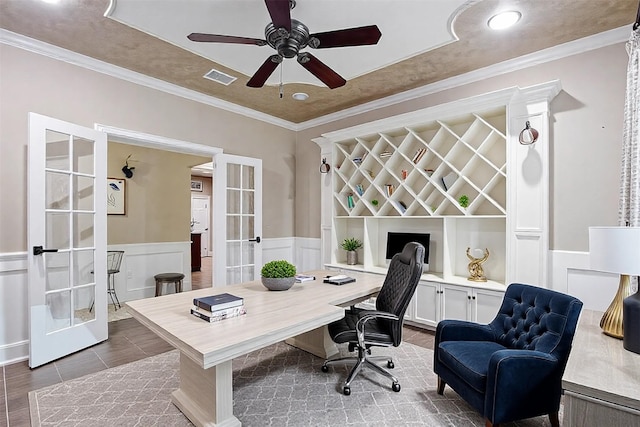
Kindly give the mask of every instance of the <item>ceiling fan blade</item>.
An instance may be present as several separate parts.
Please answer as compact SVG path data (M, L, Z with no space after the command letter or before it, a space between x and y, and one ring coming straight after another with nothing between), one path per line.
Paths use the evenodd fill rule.
M338 30L313 34L309 37L314 37L320 42L316 47L311 44L311 46L319 49L323 48L344 47L351 46L372 45L377 44L382 35L379 28L375 25L361 27Z
M346 84L346 80L330 68L308 52L305 52L298 54L297 60L300 64L324 83L330 88L333 89L340 87Z
M282 60L282 58L278 55L272 55L265 61L247 83L246 86L251 87L258 88L263 86L266 81L275 70Z
M291 30L290 4L289 0L265 0L265 3L271 18L272 22L276 29L283 27L290 33Z
M254 44L260 46L266 45L266 41L264 40L252 38L224 35L209 34L203 33L191 33L186 37L190 40L196 42L213 42L224 43L247 44Z

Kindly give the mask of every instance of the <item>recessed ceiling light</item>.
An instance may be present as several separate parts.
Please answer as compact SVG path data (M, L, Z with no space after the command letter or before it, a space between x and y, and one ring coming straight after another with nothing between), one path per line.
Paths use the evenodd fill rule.
M506 11L497 14L490 18L488 22L488 26L492 29L496 30L500 30L508 28L515 24L519 21L522 16L520 12L514 11Z
M59 3L61 1L59 0L40 0L46 3L55 4Z
M298 92L300 93L295 93L292 95L293 99L300 101L304 101L308 99L309 97L310 96L306 93L304 93Z

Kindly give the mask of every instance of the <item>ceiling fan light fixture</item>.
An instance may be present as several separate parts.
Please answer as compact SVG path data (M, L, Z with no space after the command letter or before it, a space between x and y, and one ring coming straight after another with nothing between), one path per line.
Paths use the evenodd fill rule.
M491 29L496 30L502 30L510 27L514 25L521 19L522 15L519 11L505 11L497 14L493 16L489 19L487 24Z
M304 101L308 99L309 97L308 93L298 92L296 94L295 92L292 96L293 99L299 101Z

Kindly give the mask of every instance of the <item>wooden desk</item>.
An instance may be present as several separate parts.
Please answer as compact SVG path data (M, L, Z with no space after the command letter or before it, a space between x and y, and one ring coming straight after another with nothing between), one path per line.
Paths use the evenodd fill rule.
M239 426L241 422L233 415L232 392L232 359L275 343L291 338L290 342L321 357L326 357L336 352L324 326L344 316L344 308L379 292L385 276L362 273L349 273L358 281L342 286L321 283L322 277L333 273L326 271L309 272L319 279L313 282L297 283L287 291L269 291L258 281L218 288L203 289L128 302L126 307L132 316L180 351L180 388L172 393L172 402L197 426ZM210 324L195 317L189 313L194 297L216 294L226 292L243 298L247 314L242 316Z
M624 349L622 341L603 334L598 324L603 313L590 310L583 310L573 342L573 346L562 381L562 386L565 390L563 426L612 426L621 427L640 426L640 355Z

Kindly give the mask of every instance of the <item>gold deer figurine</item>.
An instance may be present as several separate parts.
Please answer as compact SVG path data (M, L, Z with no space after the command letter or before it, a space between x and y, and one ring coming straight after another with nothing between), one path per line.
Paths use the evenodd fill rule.
M466 254L470 261L468 268L470 275L467 280L478 282L486 282L487 278L485 277L484 272L482 265L489 257L489 251L486 247L484 251L484 256L481 258L477 258L473 257L470 253L470 248L467 247Z

